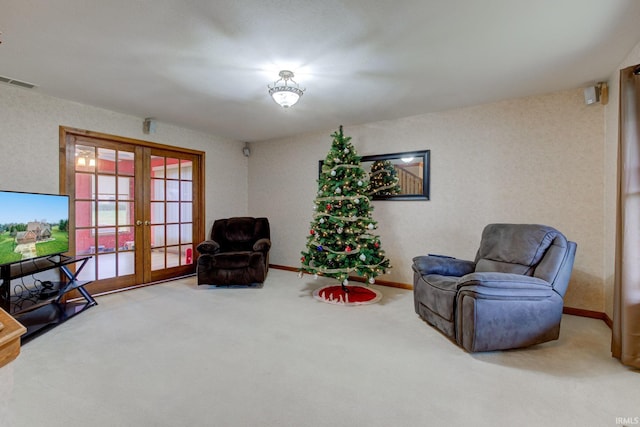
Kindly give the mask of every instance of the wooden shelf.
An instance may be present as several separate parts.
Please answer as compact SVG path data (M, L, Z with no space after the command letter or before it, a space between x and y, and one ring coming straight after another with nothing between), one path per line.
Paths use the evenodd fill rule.
M2 309L0 309L0 323L4 326L0 331L0 367L5 365L16 359L20 352L20 337L26 333L27 329Z

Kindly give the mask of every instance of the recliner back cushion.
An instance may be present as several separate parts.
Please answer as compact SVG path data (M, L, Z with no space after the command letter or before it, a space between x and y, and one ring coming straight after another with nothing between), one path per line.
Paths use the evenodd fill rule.
M483 231L480 247L476 255L476 272L488 271L521 274L530 276L534 274L535 269L554 240L560 233L551 227L533 224L489 224Z
M236 217L238 218L223 219L215 221L212 230L212 239L220 244L221 252L249 251L252 249L253 239L254 219L246 217Z
M212 239L216 241L220 244L222 252L239 251L252 251L254 243L259 239L264 237L269 239L270 235L268 222L266 218L240 217L235 217L227 219L216 220L212 229Z
M240 243L241 242L248 242L254 239L254 219L238 218L231 218L227 220L226 227L224 231L225 238L229 241Z

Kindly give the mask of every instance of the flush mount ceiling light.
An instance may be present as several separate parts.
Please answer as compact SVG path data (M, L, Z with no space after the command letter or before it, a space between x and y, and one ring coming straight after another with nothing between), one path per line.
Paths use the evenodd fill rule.
M272 97L274 101L284 108L288 108L296 104L303 94L305 89L300 89L298 83L293 80L294 73L288 70L283 70L279 72L280 79L276 80L272 85L268 85L269 93ZM289 83L295 84L293 86Z

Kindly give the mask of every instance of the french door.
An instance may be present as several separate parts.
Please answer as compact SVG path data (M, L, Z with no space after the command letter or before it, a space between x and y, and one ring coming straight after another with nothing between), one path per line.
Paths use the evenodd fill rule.
M89 287L93 293L106 292L150 283L193 273L195 269L195 244L204 239L202 205L203 153L194 151L90 132L61 128L61 171L61 191L71 196L70 223L71 242L70 251L76 255L92 255L91 260L80 273L79 279L95 281Z

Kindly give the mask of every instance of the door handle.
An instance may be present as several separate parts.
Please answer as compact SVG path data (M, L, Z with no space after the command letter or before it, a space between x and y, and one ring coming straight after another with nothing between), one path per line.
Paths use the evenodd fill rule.
M139 226L143 224L143 222L141 220L137 220L136 223L137 226Z
M148 220L143 223L147 226L151 225L150 224L150 220L149 222Z

